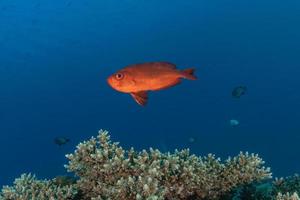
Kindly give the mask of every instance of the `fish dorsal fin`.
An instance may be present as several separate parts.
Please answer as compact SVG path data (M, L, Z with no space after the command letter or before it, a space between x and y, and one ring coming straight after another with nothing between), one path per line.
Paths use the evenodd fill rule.
M148 96L147 91L139 91L141 92L130 93L131 95L134 99L139 105L144 106L147 104Z
M158 66L163 68L176 69L176 65L172 63L168 62L153 62L154 64Z
M124 69L128 70L132 70L132 68L137 68L135 67L141 68L145 67L146 68L153 67L159 69L176 69L176 65L169 62L147 62L145 63L140 63L132 65L129 65L124 68Z

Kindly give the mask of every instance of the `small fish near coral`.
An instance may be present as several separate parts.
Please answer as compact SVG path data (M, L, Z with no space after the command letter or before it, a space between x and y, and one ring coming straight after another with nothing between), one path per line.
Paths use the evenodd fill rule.
M182 70L176 69L176 65L168 62L149 62L131 65L130 65L118 71L112 75L107 78L108 84L114 89L120 92L130 94L138 104L144 106L147 104L148 96L147 91L155 91L169 88L176 85L180 83L182 78L190 80L195 80L197 79L194 73L195 69L191 68Z
M59 146L61 146L66 144L71 141L69 140L71 139L64 137L57 137L55 138L54 139L54 143L58 145Z
M232 97L236 98L240 98L242 95L246 94L247 90L247 87L245 86L237 86L239 87L235 87L232 92Z
M71 185L76 183L76 179L73 177L72 176L60 175L61 176L56 176L52 181L55 185L60 186L66 186Z

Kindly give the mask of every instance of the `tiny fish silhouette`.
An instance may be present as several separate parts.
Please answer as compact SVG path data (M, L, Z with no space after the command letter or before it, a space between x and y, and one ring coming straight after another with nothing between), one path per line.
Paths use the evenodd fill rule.
M60 146L64 145L70 141L70 139L69 138L61 137L57 137L55 138L54 139L54 143Z
M181 82L181 78L192 80L196 80L197 79L194 73L195 69L192 68L181 70L176 69L176 65L166 62L149 62L145 63L130 65L118 71L112 75L107 78L107 81L110 86L117 91L130 94L138 104L144 106L147 104L148 98L147 91L155 91L169 88L178 84Z
M239 98L247 92L247 87L245 86L237 86L239 87L235 87L232 92L232 96L235 98Z

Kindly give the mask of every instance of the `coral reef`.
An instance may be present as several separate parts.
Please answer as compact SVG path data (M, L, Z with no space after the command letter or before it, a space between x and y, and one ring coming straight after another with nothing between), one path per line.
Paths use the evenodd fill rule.
M16 179L13 186L4 186L0 194L0 200L123 200L300 200L298 196L300 189L300 179L298 175L272 180L270 169L263 166L265 162L255 154L241 153L235 157L229 158L223 162L212 154L202 157L191 154L188 149L179 151L163 153L156 149L137 151L133 149L125 150L117 143L111 141L108 132L100 130L98 137L90 139L79 144L73 154L65 155L70 160L65 166L68 171L73 173L78 177L58 176L51 180L37 180L35 176L30 174L25 174Z
M284 194L278 193L277 198L276 196L276 200L300 200L300 199L297 193L293 193L291 196L289 193Z
M66 167L68 171L73 172L80 178L76 186L82 191L86 198L103 199L124 199L128 200L139 199L186 199L191 197L201 199L207 198L212 199L216 199L230 190L239 185L272 177L269 168L265 168L263 160L254 154L242 153L233 158L228 158L225 162L221 162L218 158L211 154L205 157L198 157L190 154L188 149L172 153L162 153L158 150L151 149L148 151L137 152L132 148L128 151L124 150L118 143L112 143L107 131L100 131L99 136L79 144L74 154L70 154L66 156L69 160L69 164Z
M20 178L17 178L14 182L14 186L8 187L10 186L4 186L0 194L0 200L70 200L74 198L77 194L77 190L74 185L59 186L55 184L49 180L37 180L35 176L30 174L22 174Z
M291 194L295 192L299 193L300 191L300 178L298 174L293 175L295 176L291 176L284 178L276 178L274 182L273 180L273 190L275 194L280 193L284 194L288 193Z
M291 176L283 178L275 178L275 180L266 182L267 181L257 182L253 182L249 184L242 185L233 189L226 199L229 200L278 200L276 199L290 200L290 199L294 200L300 198L297 196L300 192L300 179L299 175L295 174L294 176Z

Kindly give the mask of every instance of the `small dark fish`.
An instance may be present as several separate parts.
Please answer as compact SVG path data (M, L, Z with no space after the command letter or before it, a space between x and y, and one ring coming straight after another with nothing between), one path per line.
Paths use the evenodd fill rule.
M69 138L61 137L57 137L54 139L54 143L60 146L63 145L64 145L70 141L70 139Z
M52 181L55 185L60 186L68 186L76 183L76 179L74 177L62 175L63 176L56 176Z
M232 92L232 96L235 98L239 98L247 92L247 87L245 86L239 86L235 88L234 88Z

